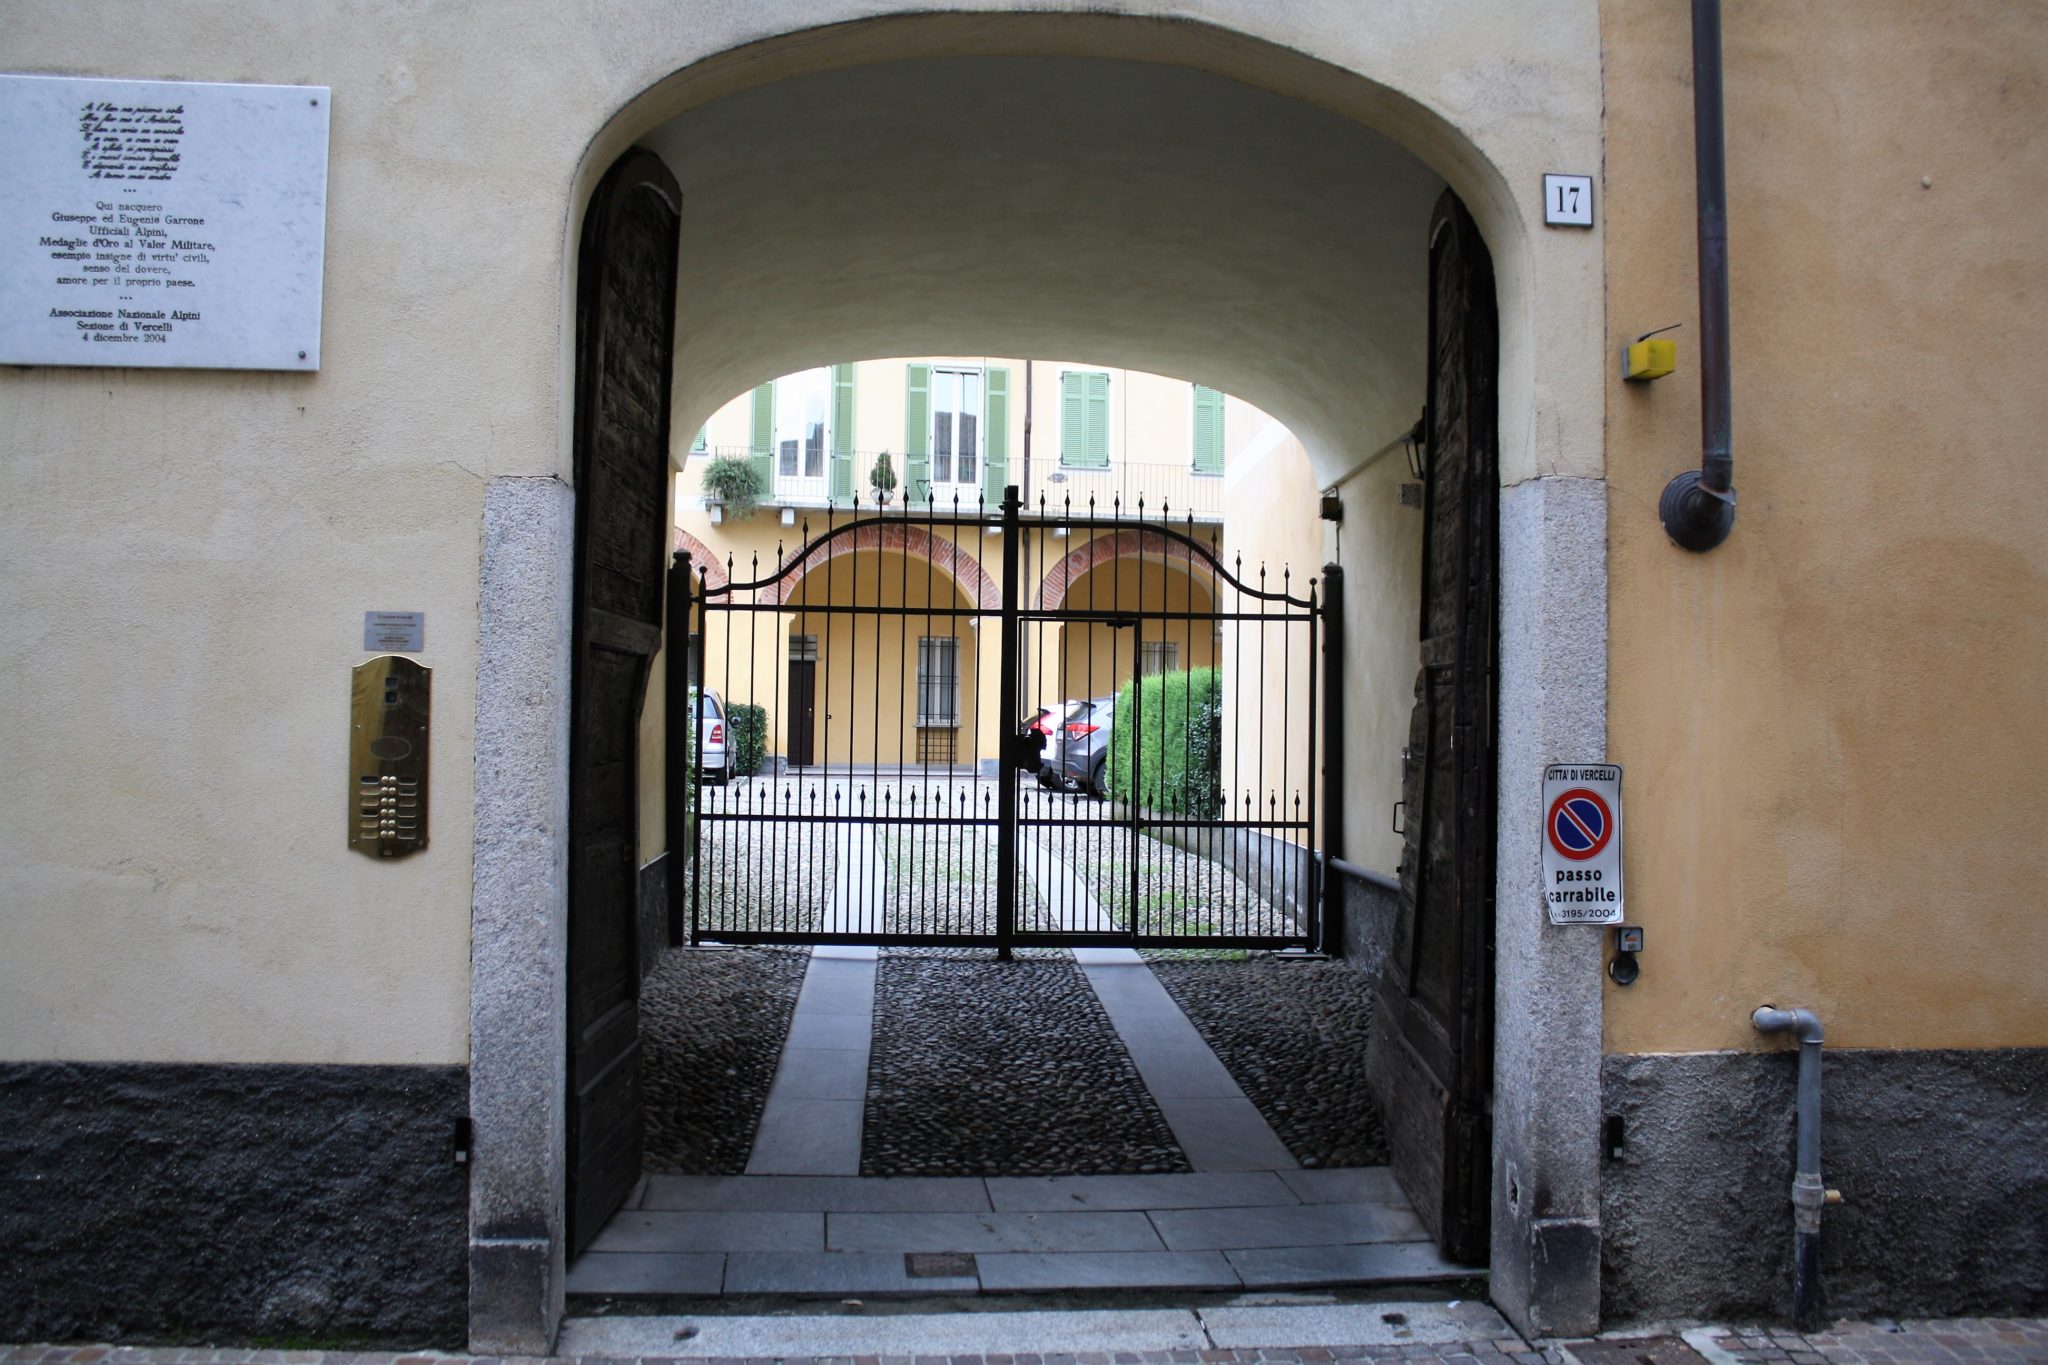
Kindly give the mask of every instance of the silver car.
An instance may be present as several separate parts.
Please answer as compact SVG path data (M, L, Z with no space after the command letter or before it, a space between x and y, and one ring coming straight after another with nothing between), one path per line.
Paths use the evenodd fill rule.
M728 779L729 771L725 712L717 693L708 689L701 694L699 709L698 752L698 767L701 782L708 785L724 785Z
M1114 694L1070 703L1049 747L1048 768L1058 785L1067 789L1091 792L1099 798L1107 798L1105 775L1110 752L1111 731L1116 698Z

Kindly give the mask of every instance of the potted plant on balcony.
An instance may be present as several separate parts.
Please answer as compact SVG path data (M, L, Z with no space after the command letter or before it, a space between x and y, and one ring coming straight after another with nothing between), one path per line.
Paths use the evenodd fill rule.
M706 465L702 478L702 485L713 524L723 521L722 512L736 518L744 518L756 509L763 491L752 461L742 456L723 455L715 458Z
M892 462L890 452L883 450L879 455L869 474L871 487L878 506L886 506L897 486L897 478Z

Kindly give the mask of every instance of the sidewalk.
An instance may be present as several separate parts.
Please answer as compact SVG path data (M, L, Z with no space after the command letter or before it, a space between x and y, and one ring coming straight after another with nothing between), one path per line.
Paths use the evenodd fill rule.
M1256 1365L1323 1361L1443 1362L1447 1365L1736 1365L1963 1365L2009 1365L2048 1361L2048 1318L1844 1322L1809 1336L1778 1329L1705 1327L1651 1338L1620 1333L1593 1341L1528 1342L1500 1329L1475 1332L1492 1314L1480 1305L1353 1304L1086 1313L1006 1313L845 1317L579 1319L566 1324L560 1362L663 1361L779 1362L842 1365ZM143 1348L126 1346L0 1345L0 1365L425 1365L429 1360L501 1365L497 1358L434 1353L285 1351L203 1347ZM776 1346L828 1337L839 1354L791 1353ZM1302 1344L1320 1328L1338 1330L1327 1344ZM1080 1349L1017 1350L1032 1341Z

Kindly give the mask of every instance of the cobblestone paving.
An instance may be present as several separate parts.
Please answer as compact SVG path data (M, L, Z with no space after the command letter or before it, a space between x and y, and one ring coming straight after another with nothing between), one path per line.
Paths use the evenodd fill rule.
M889 949L881 953L861 1160L861 1175L1047 1175L1186 1171L1190 1168L1086 979L1065 950L1020 950L1012 963L997 962L989 949Z
M1297 1160L1306 1167L1383 1165L1389 1158L1380 1116L1369 1098L1364 1071L1372 1001L1371 978L1346 963L1283 961L1261 954L1207 954L1168 950L1145 952L1153 972Z
M646 1170L683 1174L739 1174L744 1170L809 960L808 949L737 948L669 951L641 985Z
M1293 919L1278 903L1277 887L1249 883L1213 860L1146 836L1134 840L1126 829L1065 824L1034 827L1030 833L1086 882L1102 909L1121 925L1130 917L1132 858L1136 860L1138 909L1137 930L1143 934L1189 935L1222 934L1283 937L1294 932ZM1055 801L1046 812L1052 818L1102 818L1113 810L1106 804L1060 808ZM1028 817L1034 807L1027 801L1024 811Z
M2048 1362L2048 1318L1842 1322L1825 1331L1803 1335L1776 1329L1736 1329L1711 1333L1712 1344L1747 1365L1941 1365L1975 1362L1979 1365L2017 1365L2021 1362Z

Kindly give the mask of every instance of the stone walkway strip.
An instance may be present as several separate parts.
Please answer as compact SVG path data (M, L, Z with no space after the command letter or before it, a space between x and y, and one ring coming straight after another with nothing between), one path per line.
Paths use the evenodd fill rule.
M813 951L746 1168L748 1175L858 1175L868 1068L872 1042L877 950L871 947L818 946Z
M1126 948L1076 948L1074 954L1188 1160L1196 1172L1272 1172L1297 1169L1298 1163L1138 954Z

